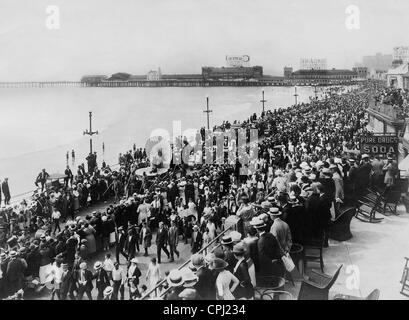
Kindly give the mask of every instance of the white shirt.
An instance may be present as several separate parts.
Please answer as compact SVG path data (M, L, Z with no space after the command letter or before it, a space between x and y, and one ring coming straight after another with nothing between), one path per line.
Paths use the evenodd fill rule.
M125 281L125 274L122 268L120 267L119 266L118 270L114 268L112 271L112 277L113 281L119 281L121 280L123 284Z
M103 263L103 269L108 272L113 271L114 267L114 264L112 260L110 259L105 259Z

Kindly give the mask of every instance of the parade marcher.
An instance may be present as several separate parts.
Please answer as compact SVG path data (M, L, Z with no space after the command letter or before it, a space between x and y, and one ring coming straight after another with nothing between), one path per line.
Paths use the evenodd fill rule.
M78 283L78 292L77 299L81 301L84 294L85 292L89 300L93 300L92 298L92 294L91 294L93 287L92 278L93 280L93 275L91 271L87 269L87 265L85 261L80 264L80 269L77 271L78 275L77 274L76 279Z
M96 270L95 274L93 275L93 279L96 279L96 287L98 291L97 300L102 300L103 298L103 293L106 287L111 285L109 277L107 273L102 267L102 263L100 261L96 261L94 265L94 269Z
M113 290L113 294L112 299L114 300L118 300L120 293L120 300L124 300L125 296L124 292L125 290L126 272L120 266L118 262L114 262L114 269L112 270Z
M170 255L171 259L170 262L173 262L174 260L174 254L175 252L177 256L179 259L179 252L177 249L177 247L179 239L178 229L176 225L175 220L171 221L171 226L169 229L168 239L170 250Z
M148 256L148 250L151 245L152 235L151 231L147 224L147 222L143 222L142 224L142 228L140 234L140 242L142 245L144 249L144 256Z
M148 270L146 274L146 280L148 284L150 290L154 288L160 280L161 276L161 273L159 265L157 262L156 258L152 258L148 268Z
M140 295L138 287L139 283L139 279L141 275L141 271L138 267L138 261L136 258L132 258L130 262L131 263L128 269L127 276L127 281L129 289L129 296L130 300L133 300L139 297L140 297Z
M122 226L119 226L116 233L116 244L115 248L116 260L119 264L120 258L120 253L128 262L128 255L125 251L125 245L127 238L127 237L124 230Z
M159 265L161 262L161 252L163 249L169 260L170 258L170 254L167 248L168 238L168 231L167 231L165 226L164 226L163 222L159 222L159 228L157 232L156 240L157 250L157 257Z

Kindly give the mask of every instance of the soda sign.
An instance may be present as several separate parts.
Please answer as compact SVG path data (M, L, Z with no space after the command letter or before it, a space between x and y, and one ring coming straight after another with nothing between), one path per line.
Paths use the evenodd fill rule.
M394 155L398 153L398 147L399 139L397 136L393 136L375 136L361 137L361 153L363 154L365 153L371 155L381 155L394 154Z

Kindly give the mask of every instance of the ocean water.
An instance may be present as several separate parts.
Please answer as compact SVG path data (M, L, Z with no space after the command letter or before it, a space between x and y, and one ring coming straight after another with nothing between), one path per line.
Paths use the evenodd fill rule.
M93 149L97 152L99 165L103 159L109 164L117 164L118 154L131 149L134 143L139 147L143 147L153 130L167 130L171 136L173 131L172 127L173 121L181 121L182 131L191 128L199 128L206 125L206 114L202 112L206 106L206 96L209 96L210 107L213 111L210 115L210 126L220 124L225 120L233 121L238 120L243 121L255 112L259 115L262 109L260 101L262 88L248 87L219 87L215 88L44 88L0 89L0 180L8 177L12 196L35 189L34 180L43 167L50 173L63 173L66 163L66 152L70 151L69 164L74 173L79 164L85 162L85 158L89 151L89 136L84 136L83 131L89 128L89 111L93 111L93 131L98 130L99 134L93 136ZM266 110L289 106L294 103L294 87L265 87ZM307 102L314 92L312 87L298 87L298 102ZM76 162L72 163L71 154L73 148L76 154ZM105 146L105 153L101 151L103 142Z

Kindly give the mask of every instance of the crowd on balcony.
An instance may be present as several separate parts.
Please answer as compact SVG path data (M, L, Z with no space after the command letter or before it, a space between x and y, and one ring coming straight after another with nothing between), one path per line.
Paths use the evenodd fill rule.
M388 87L377 93L375 96L376 105L380 104L386 106L391 109L386 113L393 113L394 117L401 119L408 117L409 113L409 107L408 102L409 96L407 90L397 89L399 88Z
M124 299L126 286L130 299L140 299L146 292L148 298L181 299L252 299L258 281L269 276L283 277L286 270L285 262L293 243L302 244L310 238L319 238L328 246L328 226L332 217L339 214L346 202L352 201L371 183L392 186L396 175L396 164L392 158L385 164L366 155L352 156L346 152L358 149L359 135L365 133L365 117L366 97L354 92L267 113L259 118L253 116L241 125L264 132L265 126L270 128L268 135L259 140L255 171L248 173L241 172L239 163L203 164L189 168L185 165L174 166L165 174L149 178L146 174L138 175L138 170L150 163L145 150L135 149L119 156L120 167L116 172L104 164L99 168L95 156L88 158L88 173L80 166L76 176L66 175L63 185L40 189L30 201L1 209L1 269L0 294L2 298L15 294L27 286L51 286L53 299L82 299L84 294L91 300L95 279L96 299ZM181 270L173 270L168 274L161 274L164 253L170 262L179 255L178 245L181 240L190 245L192 254L190 266ZM82 208L114 197L114 203L103 210L93 212L82 218L77 212ZM223 231L230 216L238 217L237 231L228 232L215 243L214 239ZM138 255L152 256L148 272L143 276L138 266ZM106 259L89 266L90 260L103 252ZM214 251L205 256L200 253L201 248L214 246ZM41 184L47 175L45 169L36 181ZM142 276L146 277L148 287L139 285ZM152 291L165 276L166 283ZM155 237L156 253L151 249Z

